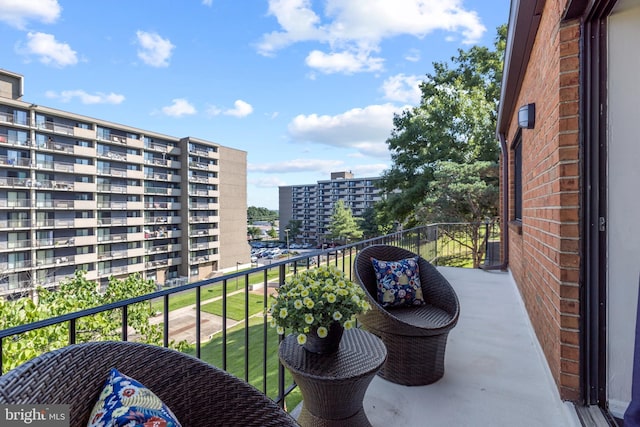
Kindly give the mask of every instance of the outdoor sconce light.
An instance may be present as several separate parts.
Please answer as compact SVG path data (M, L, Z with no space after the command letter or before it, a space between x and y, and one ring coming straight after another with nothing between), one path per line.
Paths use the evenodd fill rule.
M527 129L533 129L535 125L535 103L531 103L521 107L518 111L518 123L519 127Z

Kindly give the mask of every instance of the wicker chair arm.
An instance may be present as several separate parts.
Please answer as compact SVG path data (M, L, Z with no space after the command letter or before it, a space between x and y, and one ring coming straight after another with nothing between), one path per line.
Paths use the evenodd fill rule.
M114 367L139 381L155 393L174 413L183 426L294 426L298 424L271 400L250 385L226 372L193 357L174 350L139 343L106 341L72 345L43 354L0 377L0 403L19 404L70 404L71 427L86 426L91 411L106 380L110 368Z

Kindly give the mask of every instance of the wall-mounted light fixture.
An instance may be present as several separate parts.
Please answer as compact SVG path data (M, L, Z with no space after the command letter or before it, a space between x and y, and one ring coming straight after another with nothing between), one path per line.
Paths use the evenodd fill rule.
M518 123L519 127L527 129L533 129L535 125L535 103L531 103L521 107L518 111Z

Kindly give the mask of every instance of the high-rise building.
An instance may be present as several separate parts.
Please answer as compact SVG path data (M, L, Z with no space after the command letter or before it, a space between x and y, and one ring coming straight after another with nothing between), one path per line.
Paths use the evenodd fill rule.
M87 278L105 284L110 276L123 277L135 272L166 285L207 278L220 269L236 266L238 262L250 262L246 230L246 152L192 137L179 138L54 109L22 101L23 76L0 69L0 295L22 292L36 285L53 286L79 269L87 270Z
M354 217L361 217L366 209L373 206L375 202L381 200L380 190L375 186L380 177L355 178L351 172L332 172L329 180L319 181L315 184L284 186L279 187L279 210L280 238L284 241L286 225L292 220L301 221L300 234L296 236L289 236L292 241L296 240L305 243L317 244L325 242L335 203L342 200L346 207L350 208Z

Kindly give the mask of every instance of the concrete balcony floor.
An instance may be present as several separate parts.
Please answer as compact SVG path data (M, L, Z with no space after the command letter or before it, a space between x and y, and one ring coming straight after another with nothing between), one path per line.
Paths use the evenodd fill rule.
M492 426L547 427L581 426L572 403L562 402L527 315L522 300L510 273L446 267L441 269L457 292L461 307L459 322L449 335L445 359L445 375L440 381L428 386L408 387L395 384L376 376L367 390L364 401L365 412L373 426L388 427Z

